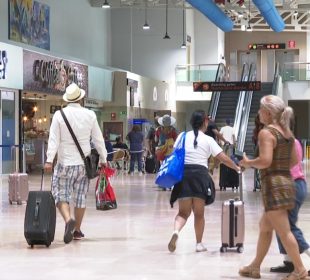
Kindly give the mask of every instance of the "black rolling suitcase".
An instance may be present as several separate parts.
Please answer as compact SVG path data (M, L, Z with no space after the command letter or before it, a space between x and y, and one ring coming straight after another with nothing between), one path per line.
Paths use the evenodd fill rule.
M30 191L28 197L25 215L24 226L24 235L28 244L33 248L33 245L46 245L48 248L54 239L56 222L56 211L55 202L53 197L51 191L42 191L44 170L42 170L41 187L41 191Z
M234 190L235 187L237 189L239 185L239 176L237 172L233 169L230 168L223 164L220 164L220 177L219 182L220 190L225 190L230 187Z
M148 173L152 174L156 173L156 161L155 156L151 155L150 155L146 157L145 162L145 171Z

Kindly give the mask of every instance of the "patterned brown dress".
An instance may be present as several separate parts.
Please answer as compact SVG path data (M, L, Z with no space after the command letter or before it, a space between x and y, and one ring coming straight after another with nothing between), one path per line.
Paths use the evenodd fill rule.
M262 195L264 206L266 211L281 209L292 209L295 204L295 190L294 186L293 181L290 174L290 162L291 152L293 147L294 141L293 137L287 139L276 129L272 127L267 127L268 130L275 136L277 140L277 144L273 152L273 159L271 164L268 168L260 170L261 177L262 191Z

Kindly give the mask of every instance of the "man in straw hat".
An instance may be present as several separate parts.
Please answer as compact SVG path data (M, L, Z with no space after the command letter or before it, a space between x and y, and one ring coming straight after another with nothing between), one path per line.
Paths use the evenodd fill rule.
M57 152L57 163L54 169L52 180L52 192L57 206L66 223L65 227L64 240L66 244L71 242L73 238L78 240L83 238L84 234L81 231L81 225L86 206L86 195L89 188L90 181L86 175L84 163L80 154L70 133L62 116L60 111L56 111L53 117L50 129L50 133L48 143L47 158L44 167L46 171L51 171L53 161ZM83 151L85 156L89 155L91 150L90 138L96 148L100 156L99 162L104 166L106 162L107 153L103 137L94 112L80 106L85 95L85 91L81 89L73 82L66 89L62 99L68 103L67 107L62 109ZM73 192L74 202L74 220L71 216L70 209L70 201Z

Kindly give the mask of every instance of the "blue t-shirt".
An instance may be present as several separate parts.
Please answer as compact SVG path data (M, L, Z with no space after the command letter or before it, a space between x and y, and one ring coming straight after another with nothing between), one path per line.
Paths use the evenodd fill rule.
M143 142L144 138L143 133L139 131L137 132L132 131L130 132L129 132L126 138L129 140L130 147L130 151L142 151L143 147Z
M113 147L110 141L109 140L105 140L105 144L108 155L107 156L107 161L112 161L113 159Z

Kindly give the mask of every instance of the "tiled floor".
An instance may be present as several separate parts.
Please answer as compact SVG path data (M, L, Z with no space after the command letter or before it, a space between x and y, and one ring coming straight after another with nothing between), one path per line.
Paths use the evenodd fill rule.
M0 241L0 280L44 280L83 279L95 280L99 279L120 280L130 279L139 280L168 280L235 279L244 279L238 276L238 268L248 263L254 254L258 233L258 219L262 210L260 192L253 192L253 170L245 172L244 181L244 194L246 222L244 252L240 254L235 251L220 253L219 249L221 245L221 204L223 200L235 197L239 194L229 190L222 192L218 191L215 203L205 208L206 223L204 237L208 252L195 253L195 240L192 216L181 233L175 253L168 253L167 245L173 229L173 222L178 208L170 209L169 202L170 191L160 191L154 184L154 175L132 176L121 174L112 181L117 197L118 209L104 212L95 210L94 189L94 181L89 192L88 205L82 229L86 237L83 241L74 241L66 246L63 241L64 222L58 213L55 240L49 248L42 246L28 247L23 235L25 205L9 205L7 195L7 176L2 176L1 184ZM269 273L269 268L282 262L274 239L270 251L263 264L262 271L262 279L280 279L286 275ZM309 197L301 211L299 224L306 236L310 241L310 204ZM31 190L39 189L40 176L31 174L29 180ZM310 269L310 258L303 255L306 266ZM49 185L50 176L45 176L45 186ZM218 176L216 172L213 179L218 183Z

